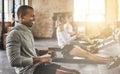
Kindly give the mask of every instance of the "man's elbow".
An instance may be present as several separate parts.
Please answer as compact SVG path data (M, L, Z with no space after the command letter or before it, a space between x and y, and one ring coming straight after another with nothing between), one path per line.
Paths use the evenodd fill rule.
M19 64L14 62L10 62L10 64L12 67L16 67L21 66Z
M21 67L21 65L20 60L16 59L10 61L10 65L13 67Z
M16 67L17 65L13 63L10 63L11 67Z

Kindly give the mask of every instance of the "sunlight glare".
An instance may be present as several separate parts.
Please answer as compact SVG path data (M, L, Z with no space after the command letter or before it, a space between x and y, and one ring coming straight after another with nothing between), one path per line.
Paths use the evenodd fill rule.
M74 18L74 21L86 21L93 22L96 21L94 22L100 21L104 21L105 20L104 16L105 12L105 1L103 0L74 0L74 16L73 14Z

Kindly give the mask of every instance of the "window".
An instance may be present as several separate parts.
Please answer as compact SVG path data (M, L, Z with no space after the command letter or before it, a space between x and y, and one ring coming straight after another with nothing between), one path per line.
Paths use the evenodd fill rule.
M92 22L101 21L105 21L105 1L103 0L74 0L74 21L85 21Z
M5 17L5 21L9 21L9 17L8 19L9 15L9 2L8 4L9 1L8 0L4 0L4 11Z
M14 8L15 14L15 21L17 21L18 20L17 13L18 8L22 5L28 5L28 0L14 0L15 2L15 10ZM11 11L10 9L12 15L13 13L13 0L11 0Z
M118 21L120 21L120 0L118 0Z

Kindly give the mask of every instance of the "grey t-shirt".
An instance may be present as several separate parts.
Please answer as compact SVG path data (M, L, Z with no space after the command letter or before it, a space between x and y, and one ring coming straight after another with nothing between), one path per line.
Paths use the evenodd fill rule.
M8 59L10 63L14 68L15 66L16 73L21 74L31 74L36 66L37 65L33 65L33 61L32 57L38 56L37 55L36 51L35 49L33 36L29 28L29 27L26 26L22 24L18 23L16 23L15 26L9 33L6 40L6 50Z

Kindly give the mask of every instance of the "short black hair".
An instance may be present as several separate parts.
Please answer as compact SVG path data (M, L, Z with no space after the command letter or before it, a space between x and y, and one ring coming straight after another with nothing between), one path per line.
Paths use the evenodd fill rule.
M21 16L25 16L26 14L27 9L32 9L32 10L34 9L30 6L26 5L23 5L19 7L17 11L17 14L18 18L21 14Z

